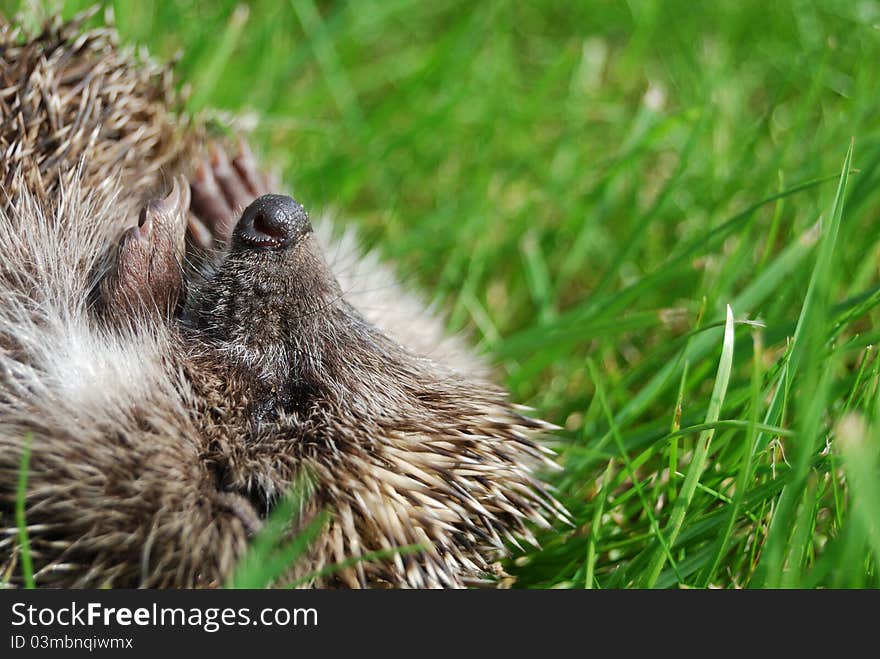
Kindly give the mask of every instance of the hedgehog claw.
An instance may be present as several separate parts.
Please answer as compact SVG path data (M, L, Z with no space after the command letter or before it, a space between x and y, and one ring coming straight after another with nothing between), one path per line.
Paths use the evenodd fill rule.
M183 250L184 226L191 199L189 186L182 177L174 177L171 189L165 197L151 200L144 205L140 212L138 225L141 235L148 236L152 233L154 228L162 234L155 242L153 249L168 250L178 253Z
M189 187L183 179L174 178L170 192L163 198L151 200L142 207L139 214L137 226L128 229L121 238L114 268L101 283L100 297L104 310L115 312L119 310L126 312L142 308L170 313L178 300L183 284L180 265L184 247L184 228L190 200Z
M206 249L211 246L211 236L216 243L225 244L230 240L232 230L242 210L258 197L270 192L269 178L260 171L252 152L245 140L239 136L236 143L237 153L231 161L224 149L215 143L210 146L208 158L197 166L193 179L190 184L192 195L192 208L195 218L190 220L189 232L193 243Z
M169 217L180 216L184 214L189 209L190 201L190 194L189 185L176 176L172 182L172 187L168 194L164 198L154 201L149 204L156 213Z
M247 142L240 135L237 139L237 147L238 153L232 162L233 166L247 187L254 198L273 192L272 191L266 176L261 173L255 159L254 155Z
M191 188L193 200L193 211L201 218L212 224L226 220L232 212L219 188L212 165L209 161L203 161L197 167L194 179L191 183Z
M214 174L214 169L211 161L206 161L199 164L196 170L194 178L191 182L192 204L192 209L197 218L202 220L217 241L222 243L228 241L233 224L233 209L229 206Z
M246 189L245 185L240 175L233 167L224 150L215 144L211 148L211 155L210 160L213 170L214 176L218 183L221 191L225 198L228 205L234 212L239 213L254 199L254 195Z
M188 234L192 240L199 248L206 249L212 248L213 240L213 235L210 229L200 220L194 216L190 215L187 228Z

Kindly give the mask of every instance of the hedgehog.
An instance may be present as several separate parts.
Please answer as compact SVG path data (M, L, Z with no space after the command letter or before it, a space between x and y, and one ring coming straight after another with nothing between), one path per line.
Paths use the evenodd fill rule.
M338 233L327 218L315 218L262 169L245 141L211 137L205 120L187 115L169 69L122 47L112 27L82 30L87 14L65 24L56 18L37 35L25 35L5 22L0 27L0 578L13 587L23 582L15 509L22 456L29 450L25 507L26 528L36 585L60 587L214 587L226 585L266 519L296 482L307 476L308 495L290 534L324 512L328 519L306 553L290 569L286 582L369 552L384 552L382 559L361 561L307 584L328 587L456 588L489 579L497 560L567 515L539 474L556 466L545 440L554 427L514 403L463 338L446 334L442 317L402 286L374 253L363 254L352 231Z

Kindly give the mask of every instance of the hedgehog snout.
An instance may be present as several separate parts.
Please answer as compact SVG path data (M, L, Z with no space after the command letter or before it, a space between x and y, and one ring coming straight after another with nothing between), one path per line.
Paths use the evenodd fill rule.
M243 247L262 249L284 249L295 245L312 230L308 215L300 204L287 195L268 194L257 198L244 211L233 233L233 241Z

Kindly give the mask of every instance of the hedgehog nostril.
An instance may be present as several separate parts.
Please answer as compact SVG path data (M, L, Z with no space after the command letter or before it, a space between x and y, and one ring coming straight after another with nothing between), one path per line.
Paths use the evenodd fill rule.
M269 218L264 210L260 210L253 218L253 230L255 234L262 234L271 238L275 239L279 242L283 241L287 236L286 226L273 221Z
M246 246L251 247L276 248L287 247L299 241L303 235L311 231L311 226L307 215L301 205L291 198L283 195L264 195L255 200L245 209L234 231L234 237Z

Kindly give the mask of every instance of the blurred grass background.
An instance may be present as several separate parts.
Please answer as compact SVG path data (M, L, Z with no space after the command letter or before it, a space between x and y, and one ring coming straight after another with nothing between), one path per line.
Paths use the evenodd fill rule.
M111 2L124 42L146 45L158 60L181 54L176 73L192 87L190 110L213 108L234 113L255 126L252 141L282 171L295 196L314 213L330 209L359 226L366 245L379 249L404 277L448 312L450 329L467 331L497 366L514 397L563 427L559 446L565 470L553 478L577 525L542 533L540 549L528 549L508 565L517 586L536 587L878 587L880 552L880 361L876 360L880 202L880 3L871 0L690 2L685 0L564 2L364 0L356 2L207 2ZM2 0L0 8L32 18L56 7L69 16L92 2L34 3ZM733 308L726 351L721 348L727 304Z

